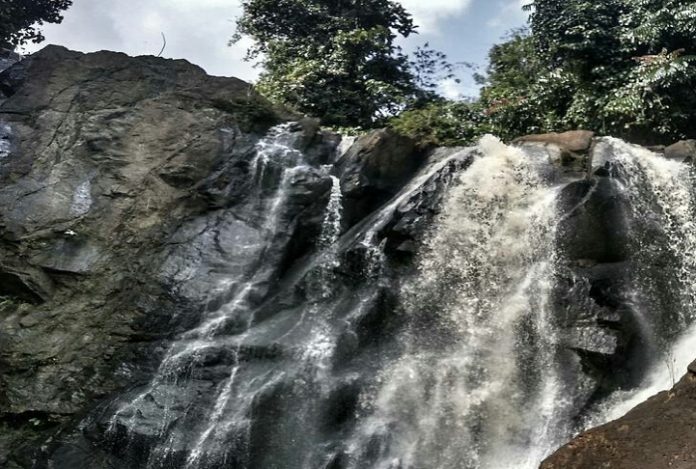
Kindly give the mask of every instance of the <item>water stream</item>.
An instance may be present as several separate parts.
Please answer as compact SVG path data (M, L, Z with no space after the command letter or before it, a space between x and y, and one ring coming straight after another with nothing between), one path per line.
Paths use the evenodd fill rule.
M404 292L412 325L404 339L407 351L383 376L384 386L373 396L365 396L373 413L364 423L351 449L355 468L366 467L366 460L374 458L371 442L379 441L379 457L370 467L385 468L452 467L533 467L540 459L542 448L554 445L568 424L561 411L562 392L554 359L555 335L548 303L555 265L556 196L559 187L548 172L548 161L534 159L489 137L481 142L481 154L466 172L460 174L421 256L418 277L407 285Z
M394 198L349 231L343 225L344 194L333 166L312 166L295 147L287 126L280 126L259 142L249 165L261 213L260 234L270 250L280 240L296 180L311 173L330 180L331 186L313 253L265 303L257 302L256 291L269 283L268 262L242 279L228 279L232 292L224 306L205 311L199 324L171 344L153 381L114 411L109 432L133 428L154 410L165 415L148 436L155 442L148 447L147 467L286 469L531 469L579 431L618 417L656 392L670 387L694 357L696 289L696 205L694 175L689 167L611 138L597 141L595 168L605 166L618 193L631 204L626 219L631 227L634 256L629 292L641 329L644 350L652 346L637 385L590 400L594 378L582 375L581 366L567 367L579 360L567 343L567 332L554 302L568 261L559 245L562 191L579 177L566 174L544 153L505 145L493 137L484 137L476 148L462 149L433 158ZM386 247L393 221L417 205L414 198L435 187L433 180L451 170L453 179L441 187L442 206L428 208L433 214L410 271L389 257ZM224 376L210 385L200 377L214 368ZM356 251L365 257L357 279L351 268ZM373 319L398 310L395 327ZM183 391L194 394L184 409L175 395ZM573 210L580 209L592 195L591 191Z

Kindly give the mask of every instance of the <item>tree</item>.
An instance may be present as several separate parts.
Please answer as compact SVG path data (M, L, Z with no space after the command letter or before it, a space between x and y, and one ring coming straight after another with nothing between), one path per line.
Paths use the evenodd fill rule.
M455 101L440 99L429 103L425 106L403 112L389 122L390 127L401 134L410 137L422 148L427 148L439 146L455 146L469 144L483 135L494 132L480 103L466 100Z
M414 73L409 57L394 44L398 34L406 38L417 31L411 17L401 5L392 0L242 0L243 15L238 19L235 40L246 34L256 42L248 52L248 60L259 60L263 68L258 87L268 97L308 114L321 117L327 124L343 126L359 126L368 127L432 95L431 90L418 86L419 77ZM443 57L430 55L426 58L437 61Z
M12 49L17 46L29 42L39 43L45 39L39 27L45 23L59 23L63 20L61 12L71 6L73 0L0 0L0 46Z
M585 128L643 143L659 143L687 137L696 137L696 128L692 125L696 117L696 0L606 0L599 2L584 0L536 0L531 4L530 33L516 36L493 48L490 55L490 65L481 99L487 107L491 126L501 135Z
M557 111L552 106L546 105L546 112L542 113L537 111L539 95L538 78L546 72L535 48L534 39L526 27L510 32L503 43L493 46L489 53L489 65L485 76L477 76L477 81L484 86L481 91L480 100L492 132L503 138L511 138L523 134L541 131L546 125L543 117L544 113L547 119ZM555 95L562 94L557 89ZM553 103L559 103L556 98Z

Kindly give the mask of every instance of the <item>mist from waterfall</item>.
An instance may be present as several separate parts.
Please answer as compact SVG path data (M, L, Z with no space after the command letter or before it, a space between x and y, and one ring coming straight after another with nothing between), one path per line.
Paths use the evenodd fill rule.
M627 219L637 254L630 282L632 305L647 358L639 385L594 396L595 377L585 375L555 300L569 262L559 244L565 214L561 194L571 183L586 183L584 174L568 173L545 151L507 145L488 135L475 147L435 153L399 193L347 231L343 214L346 199L335 166L308 162L310 158L298 149L289 125L276 127L257 143L249 160L253 209L262 215L255 224L263 247L244 278L229 278L219 288L228 293L221 305L212 302L195 326L172 341L153 380L115 404L107 434L126 436L133 453L146 452L147 467L200 469L277 467L311 469L531 469L579 431L615 418L654 393L667 388L684 370L696 338L694 323L696 260L694 177L691 168L614 139L597 139L595 169L603 167L612 184L631 207ZM288 208L304 195L294 190L298 180L323 180L326 199L312 251L293 268L276 292L274 274L284 257L268 255L277 245L293 242L285 232ZM412 210L429 224L410 264L395 257L389 236ZM437 208L418 213L419 200L437 196ZM148 440L140 450L132 429L145 425ZM390 329L373 316L399 314ZM603 350L605 337L590 336L583 338ZM155 412L163 413L157 429L146 426ZM664 283L651 281L656 269L663 269ZM176 399L185 390L194 397Z
M554 446L567 431L568 422L563 418L561 386L555 359L556 334L549 304L556 260L554 241L557 222L556 197L559 187L546 160L529 158L522 150L506 146L489 136L480 141L481 155L455 181L420 259L418 276L406 285L404 293L411 326L404 338L406 352L382 377L383 386L364 403L373 413L362 425L352 447L355 468L364 467L365 450L372 441L381 441L376 468L465 467L534 467L542 457L535 450Z

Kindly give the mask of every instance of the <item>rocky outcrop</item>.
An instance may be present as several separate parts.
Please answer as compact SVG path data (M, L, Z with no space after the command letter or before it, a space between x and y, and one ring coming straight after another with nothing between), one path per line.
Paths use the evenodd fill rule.
M388 130L373 131L348 144L312 119L290 119L238 79L210 77L188 62L110 53L82 54L51 46L0 73L0 336L0 467L45 469L167 467L346 468L354 457L375 464L392 443L389 427L366 436L361 425L372 418L370 397L384 384L384 371L403 357L405 334L434 357L461 349L457 329L438 315L440 301L458 298L464 280L449 272L432 271L433 280L448 295L428 299L433 304L405 304L417 296L400 295L405 283L418 290L418 254L439 248L446 271L451 238L432 246L428 238L450 188L485 151L526 198L542 192L558 204L541 218L558 226L518 226L513 215L503 245L526 234L551 240L543 246L549 276L540 292L519 295L543 295L537 307L551 312L540 329L520 307L512 329L519 336L510 362L524 374L522 393L536 393L536 348L549 345L540 363L562 367L563 413L572 420L617 388L635 386L651 348L649 333L639 325L633 292L637 277L663 268L668 241L656 228L664 224L652 198L642 207L651 217L636 217L637 194L628 192L630 174L618 156L627 150L583 131L523 137L515 142L522 154L490 139L486 147L441 149L423 154L413 142ZM497 174L471 170L470 189L496 208ZM649 305L666 325L671 323L668 299ZM477 370L463 389L482 389L488 370ZM475 221L495 235L495 222L484 210ZM672 281L662 274L656 289L669 296ZM447 394L459 377L454 375L438 384ZM644 245L658 236L658 248L644 254ZM429 383L411 383L428 390L415 401L418 406L430 391ZM669 158L683 159L678 147L665 152ZM485 274L486 264L469 271L472 277ZM477 233L466 236L462 247L476 242Z
M594 132L583 130L577 130L560 133L534 134L517 138L512 143L520 146L537 147L541 146L546 147L551 147L552 151L552 159L556 164L569 170L573 170L580 174L589 169L591 162L589 155L595 134Z
M693 163L696 159L696 140L685 140L674 143L664 149L664 156L669 159L680 162L686 162Z
M6 49L0 48L0 73L16 63L20 60L20 56L16 53L10 50Z
M347 223L350 226L359 220L364 214L369 213L393 197L423 163L423 155L416 150L415 142L388 129L384 129L369 133L356 139L355 143L342 155L336 166L341 180L341 185L345 199L345 215Z
M584 433L566 445L542 463L541 469L593 469L598 468L621 469L658 469L675 468L684 469L696 467L696 446L694 442L694 423L696 419L696 363L689 366L689 372L671 390L660 393L632 410L622 418Z
M0 106L0 406L0 466L5 467L31 467L39 443L113 391L144 378L157 366L162 341L191 324L221 277L236 269L243 270L254 245L258 240L257 212L245 202L250 157L261 134L285 117L252 91L248 84L232 78L213 78L189 63L103 52L86 55L51 46L0 73L0 89L7 98ZM314 149L317 157L327 159L336 141L326 134L319 134L316 126L298 127L303 147ZM331 184L326 175L321 183L308 180L305 186L312 196L296 210L308 212L325 201ZM222 260L237 254L240 261L233 264ZM307 233L319 231L306 220Z
M535 143L556 145L566 151L578 153L585 153L590 149L594 136L594 132L582 130L576 130L560 133L534 134L520 137L512 142L517 144L530 143Z

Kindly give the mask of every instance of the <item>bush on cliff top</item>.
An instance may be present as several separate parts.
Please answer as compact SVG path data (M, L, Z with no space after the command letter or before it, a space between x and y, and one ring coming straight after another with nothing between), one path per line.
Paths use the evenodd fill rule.
M515 31L504 43L492 47L487 77L480 77L483 89L475 107L482 111L473 113L468 121L448 117L456 104L444 102L416 113L405 113L394 121L394 127L416 138L425 135L430 144L452 144L452 136L461 136L459 143L468 143L483 131L490 131L506 139L530 133L560 131L583 128L641 143L665 143L684 138L696 138L696 45L696 0L610 0L599 2L580 0L536 0L530 4L530 30ZM428 123L446 128L427 129ZM471 126L480 126L480 130L471 130Z

